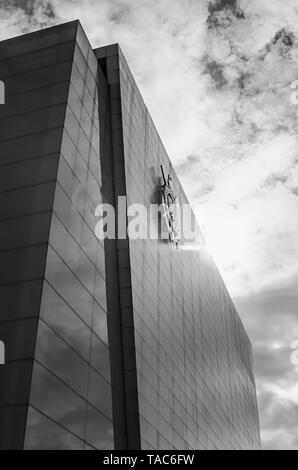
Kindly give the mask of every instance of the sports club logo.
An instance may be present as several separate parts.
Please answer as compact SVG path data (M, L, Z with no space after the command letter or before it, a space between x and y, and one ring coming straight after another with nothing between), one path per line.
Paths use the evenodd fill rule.
M169 173L166 180L162 164L161 169L164 183L162 186L162 195L164 206L164 214L166 221L169 234L169 238L170 242L175 243L177 248L179 248L180 235L179 218L180 213L177 198L174 192L172 176Z

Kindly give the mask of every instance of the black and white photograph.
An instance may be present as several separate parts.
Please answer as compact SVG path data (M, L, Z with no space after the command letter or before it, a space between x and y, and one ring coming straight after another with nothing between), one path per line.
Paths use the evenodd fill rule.
M274 451L298 449L298 0L0 0L0 450L95 450L96 465L123 465L129 468L156 465L198 465L204 450Z

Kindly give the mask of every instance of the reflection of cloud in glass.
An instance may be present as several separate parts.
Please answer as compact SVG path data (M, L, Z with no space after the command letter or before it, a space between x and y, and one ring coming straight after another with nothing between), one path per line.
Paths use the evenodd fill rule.
M41 309L40 315L46 322L49 325L71 346L81 355L87 360L89 356L91 333L90 328L81 319L66 303L46 281L43 290Z
M30 403L39 410L63 426L82 438L84 437L85 402L82 398L81 398L59 379L38 363L35 363L34 365Z
M66 430L30 406L28 410L27 423L27 431L26 431L24 448L27 450L33 449L34 450L78 450L83 449L84 442L71 433Z
M46 417L42 418L35 412L28 422L28 428L26 440L29 446L37 445L42 448L69 448L64 446L64 439L66 439L65 446L78 446L78 441L66 434L67 430L84 440L89 444L101 448L112 448L113 444L113 440L112 421L106 417L92 406L88 404L60 380L39 364L35 362L32 383L31 404L52 420L48 421ZM111 399L110 392L107 387L103 388L103 380L92 370L92 383L90 387L91 392L90 399L106 413L111 416ZM43 432L38 435L37 431L39 424L43 424L44 420ZM66 430L63 430L59 425L49 424L53 421L60 424ZM53 435L57 432L57 436Z

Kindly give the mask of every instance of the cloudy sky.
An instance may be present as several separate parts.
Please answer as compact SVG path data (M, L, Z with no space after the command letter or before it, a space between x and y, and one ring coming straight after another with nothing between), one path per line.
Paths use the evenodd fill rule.
M298 338L298 140L297 136L298 106L291 102L291 83L298 79L298 0L83 0L0 0L1 39L66 21L79 18L93 46L97 47L109 43L119 42L127 58L141 91L188 195L197 211L211 250L219 266L253 343L255 368L262 433L263 447L277 449L298 449L298 367L291 363L291 343Z

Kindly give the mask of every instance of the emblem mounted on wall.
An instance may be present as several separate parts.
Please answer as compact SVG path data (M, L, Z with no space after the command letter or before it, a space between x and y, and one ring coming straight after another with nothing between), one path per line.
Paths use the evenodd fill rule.
M171 175L169 173L166 180L162 164L161 169L164 183L162 186L162 194L163 202L165 206L165 217L169 234L169 240L173 243L175 243L177 249L179 248L180 234L178 216L178 201L173 189L173 180Z

